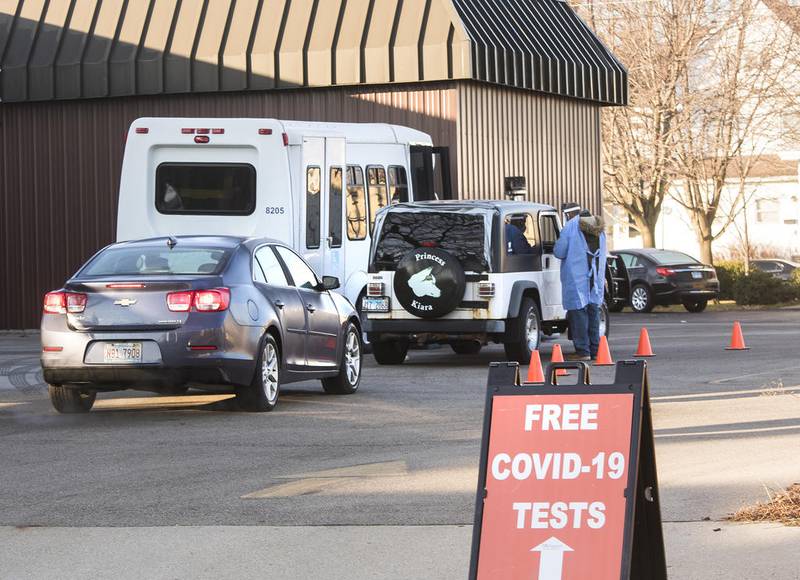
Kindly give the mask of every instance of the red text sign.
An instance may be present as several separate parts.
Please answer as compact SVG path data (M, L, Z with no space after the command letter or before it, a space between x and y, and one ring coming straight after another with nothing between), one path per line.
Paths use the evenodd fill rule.
M495 396L493 400L477 578L481 580L620 580L626 512L625 490L628 483L628 469L632 430L633 394L529 395Z

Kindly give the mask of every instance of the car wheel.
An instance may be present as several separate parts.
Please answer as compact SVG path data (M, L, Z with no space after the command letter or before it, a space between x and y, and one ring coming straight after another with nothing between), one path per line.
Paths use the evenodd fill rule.
M698 301L684 301L683 305L686 310L691 313L698 313L702 312L706 309L708 301L706 300L702 300Z
M344 337L343 354L339 374L334 377L322 379L323 388L326 393L335 394L351 394L357 391L360 383L362 363L362 352L361 333L354 324L350 323L345 332Z
M651 289L645 284L636 284L631 291L630 304L634 312L641 313L646 313L651 312L654 306Z
M48 385L49 396L53 407L60 413L68 414L89 412L93 406L96 398L96 391L86 390L61 386Z
M521 301L519 314L516 320L510 321L510 340L504 343L506 355L511 359L523 364L529 364L532 350L538 350L541 342L541 317L537 304L530 298L526 297Z
M599 336L609 337L611 324L609 308L605 302L600 307Z
M459 341L451 344L452 349L456 354L463 355L472 355L477 354L481 351L482 347L481 343L477 341Z
M373 355L377 363L383 365L395 365L400 364L405 361L409 346L407 342L391 341L385 341L377 342L373 341L372 344Z
M242 408L249 411L262 412L271 411L275 406L279 397L281 360L280 353L276 342L272 335L266 334L257 364L255 375L251 384L238 390L236 396L237 400Z

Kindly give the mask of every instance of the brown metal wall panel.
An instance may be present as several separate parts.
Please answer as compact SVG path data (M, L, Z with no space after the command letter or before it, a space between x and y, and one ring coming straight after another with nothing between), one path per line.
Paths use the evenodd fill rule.
M461 198L503 198L504 176L524 175L527 179L529 199L558 206L563 202L574 201L596 212L600 210L601 195L600 182L600 134L599 105L472 82L460 82L458 86L457 164Z
M305 90L196 95L147 96L85 100L0 104L0 289L0 329L38 327L42 296L46 291L58 288L94 251L115 239L117 195L125 135L132 120L142 116L270 117L324 121L389 122L415 127L432 135L434 142L456 149L457 90L452 84L439 84Z

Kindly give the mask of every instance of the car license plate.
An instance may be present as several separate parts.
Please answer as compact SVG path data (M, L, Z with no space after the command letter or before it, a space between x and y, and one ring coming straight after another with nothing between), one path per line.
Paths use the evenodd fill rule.
M389 312L389 297L365 297L362 303L362 308L364 312Z
M142 362L142 342L130 342L128 343L108 343L104 345L104 363L119 363L126 364Z
M699 271L693 271L692 274L692 278L695 279L702 279L703 277L703 273Z

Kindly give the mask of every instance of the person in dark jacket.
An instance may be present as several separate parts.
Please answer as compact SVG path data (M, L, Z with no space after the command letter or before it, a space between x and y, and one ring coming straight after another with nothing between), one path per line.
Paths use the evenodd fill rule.
M599 346L600 309L604 300L605 274L607 255L603 219L583 209L580 215L569 220L562 230L554 248L554 255L561 260L562 305L567 311L571 337L575 347L575 353L565 356L569 360L586 361L596 357Z
M525 237L523 232L524 224L522 229L511 217L507 217L505 223L506 253L510 255L527 254L532 252L533 248Z

